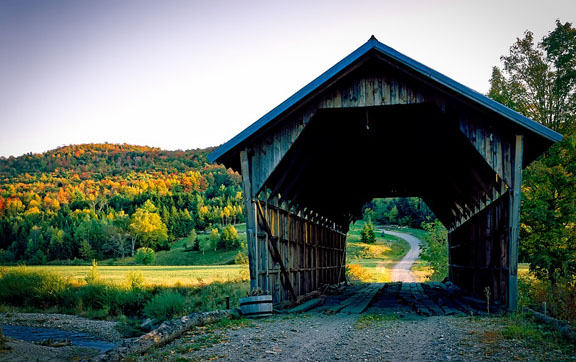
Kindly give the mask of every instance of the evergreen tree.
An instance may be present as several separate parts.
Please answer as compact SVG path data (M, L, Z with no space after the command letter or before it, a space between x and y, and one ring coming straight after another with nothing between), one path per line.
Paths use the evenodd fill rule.
M366 221L363 228L361 232L361 240L363 243L367 243L371 244L376 242L376 238L375 232L373 224L369 218L367 222Z

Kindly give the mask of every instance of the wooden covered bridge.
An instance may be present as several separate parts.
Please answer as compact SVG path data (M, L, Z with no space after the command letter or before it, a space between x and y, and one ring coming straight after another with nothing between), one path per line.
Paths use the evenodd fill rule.
M251 289L270 290L276 302L306 294L326 285L343 281L345 272L345 240L350 223L360 218L362 205L374 198L417 196L424 200L449 231L450 264L449 278L469 294L483 297L484 287L490 287L494 300L515 309L517 301L517 258L522 168L560 139L561 135L464 86L383 44L373 38L211 154L209 158L241 172L243 176Z

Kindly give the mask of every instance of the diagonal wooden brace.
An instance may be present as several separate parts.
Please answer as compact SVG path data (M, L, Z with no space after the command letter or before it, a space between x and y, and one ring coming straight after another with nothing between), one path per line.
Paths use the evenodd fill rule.
M271 229L269 226L260 202L259 200L255 200L257 207L259 216L261 221L268 236L269 243L273 251L272 256L273 260L279 264L280 266L282 278L281 278L284 288L288 289L294 301L296 301L297 297L293 287L290 281L288 272L283 262L278 249L277 245L278 237L273 236Z

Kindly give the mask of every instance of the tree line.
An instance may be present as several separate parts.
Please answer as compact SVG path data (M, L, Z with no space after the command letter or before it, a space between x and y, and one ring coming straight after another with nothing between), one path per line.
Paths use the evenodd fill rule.
M510 47L509 54L501 57L502 67L494 67L490 81L489 96L499 102L548 127L564 135L563 140L554 145L523 171L519 259L530 264L530 268L539 278L546 279L554 285L558 279L567 278L576 282L576 30L571 23L558 21L554 29L537 42L529 30Z
M421 229L424 222L430 222L436 219L435 215L421 199L416 197L407 197L405 198L377 198L364 205L363 215L365 219L370 219L384 225L395 225L412 227Z
M212 149L180 151L165 151L155 148L122 144L89 144L63 147L41 154L27 154L20 157L0 158L0 262L25 262L35 264L56 260L117 258L132 255L137 248L146 247L156 250L167 249L173 241L199 231L210 230L215 226L231 224L244 221L240 174L222 166L209 164L206 157Z

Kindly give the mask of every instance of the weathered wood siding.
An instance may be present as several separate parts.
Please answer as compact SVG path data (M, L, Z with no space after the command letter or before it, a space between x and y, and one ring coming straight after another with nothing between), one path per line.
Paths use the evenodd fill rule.
M310 101L284 116L278 126L251 144L253 168L254 172L251 176L252 182L252 191L254 196L263 190L266 181L318 109L410 104L428 102L435 104L441 109L445 108L445 100L425 87L417 87L414 83L400 77L379 76L365 76L358 79L354 78L350 80L343 79Z
M344 281L345 265L345 234L330 228L305 219L279 208L265 203L264 210L266 219L259 222L267 222L271 230L273 237L265 233L258 233L259 242L258 285L264 290L269 290L272 294L275 303L291 299L289 291L282 287L280 266L270 253L270 243L276 243L283 263L287 270L290 282L297 296L304 295L318 289L323 285L333 284Z
M486 125L485 114L478 114L464 103L455 101L453 96L390 68L379 72L370 71L356 74L352 71L317 91L306 100L278 116L276 121L249 142L242 154L243 175L247 212L247 226L251 287L271 291L275 302L293 298L292 291L297 296L316 290L322 285L343 281L345 266L345 235L341 231L347 230L347 225L336 225L309 209L297 209L298 216L286 210L296 206L286 199L282 205L271 206L279 195L274 193L279 185L268 185L267 181L318 110L329 108L347 108L426 103L434 105L447 115L447 119L464 134L494 172L495 182L486 181L487 174L479 175L471 171L476 180L472 198L455 198L446 211L454 215L450 230L450 278L475 296L482 297L485 286L490 288L494 300L504 302L515 293L515 252L517 244L517 231L511 232L511 223L518 222L519 198L511 195L511 190L518 190L515 153L516 139L509 131ZM298 175L287 174L277 178L281 184L289 180L296 188ZM262 201L265 208L265 221L257 214L255 204ZM272 242L278 248L282 264L278 264ZM262 222L267 222L270 230L264 231ZM289 279L290 291L284 278Z
M492 299L504 303L507 291L509 267L508 262L509 220L509 194L507 191L504 195L449 234L450 261L449 272L449 279L469 293L479 298L484 298L484 288L489 287L491 291Z

